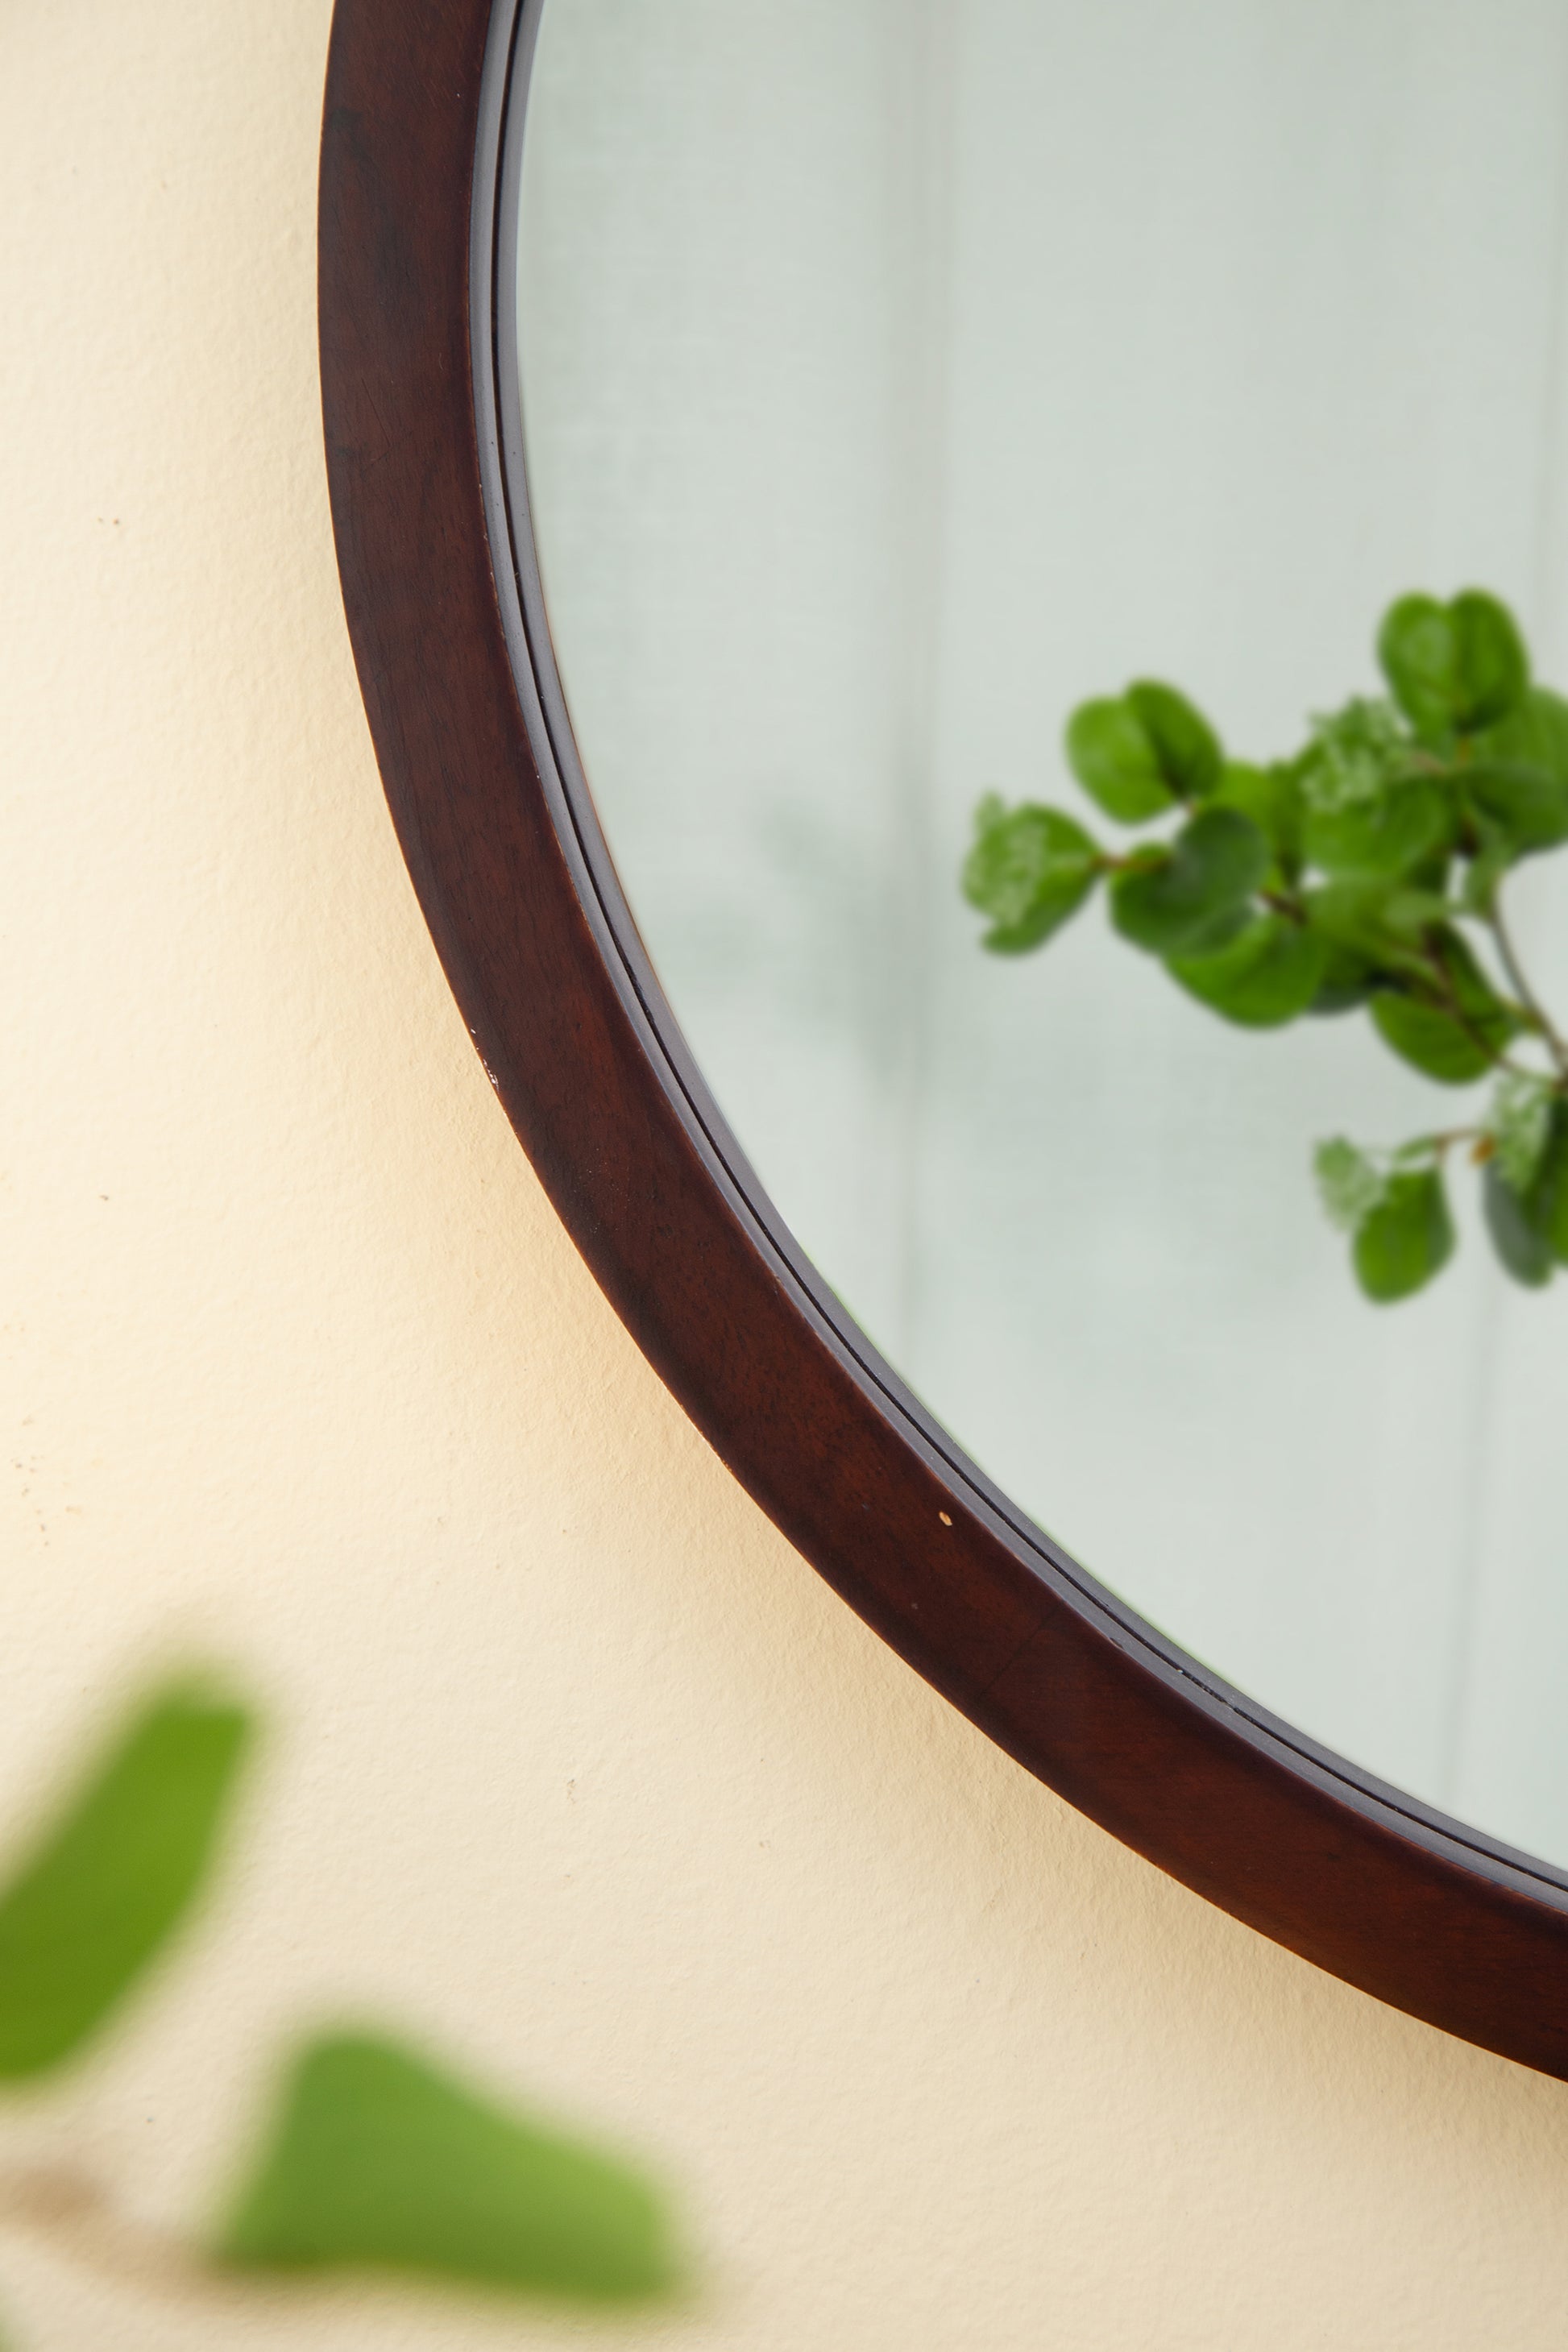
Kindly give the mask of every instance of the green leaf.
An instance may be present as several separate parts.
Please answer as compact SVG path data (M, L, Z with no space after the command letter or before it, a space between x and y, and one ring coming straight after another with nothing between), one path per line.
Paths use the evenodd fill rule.
M1433 930L1445 926L1455 910L1441 893L1401 883L1390 889L1382 905L1382 920L1390 933L1411 945L1423 946Z
M156 1696L102 1756L0 1895L0 2079L18 2081L44 2074L75 2053L133 1987L184 1916L208 1871L251 1727L244 1709L178 1686Z
M1309 1009L1315 1015L1332 1016L1360 1008L1369 1001L1376 975L1376 967L1363 956L1323 940L1321 982Z
M1251 819L1270 845L1283 878L1292 877L1300 864L1303 810L1299 782L1289 764L1277 763L1266 769L1249 763L1227 762L1210 800L1213 805L1235 808Z
M1304 810L1300 841L1304 858L1331 875L1385 878L1412 873L1445 846L1457 829L1458 810L1448 788L1420 771L1420 756L1390 704L1356 698L1342 709L1313 720L1314 741L1292 766Z
M1357 696L1331 712L1317 714L1311 721L1312 740L1292 766L1309 803L1327 808L1377 799L1394 782L1418 772L1419 754L1395 707L1387 700Z
M1445 605L1426 595L1410 594L1398 600L1385 615L1378 635L1378 657L1395 699L1423 740L1436 748L1446 748L1454 735L1469 734L1500 721L1521 702L1529 685L1529 659L1521 634L1507 608L1484 592L1468 589Z
M1177 800L1188 801L1206 797L1220 782L1225 758L1218 738L1203 714L1178 690L1159 681L1141 680L1129 687L1124 699L1142 727L1154 752L1157 769L1168 793Z
M1520 852L1507 839L1489 830L1486 839L1466 869L1460 895L1463 909L1471 916L1487 919L1493 906L1497 887Z
M1463 775L1467 794L1481 819L1496 831L1516 857L1559 845L1568 835L1568 784L1534 769L1492 762L1467 770Z
M1556 1097L1549 1081L1531 1073L1508 1071L1500 1077L1494 1093L1490 1126L1495 1147L1495 1164L1502 1177L1518 1196L1528 1195L1541 1170L1552 1132Z
M1242 927L1247 902L1269 866L1268 846L1254 824L1233 809L1207 808L1187 823L1167 849L1149 852L1113 877L1110 889L1112 920L1117 929L1135 944L1163 957L1220 945Z
M1179 984L1214 1011L1241 1026L1264 1028L1283 1025L1305 1012L1314 1000L1321 983L1328 950L1323 940L1299 924L1271 914L1254 921L1227 945L1202 955L1173 958L1167 966Z
M1369 1155L1342 1136L1321 1143L1314 1153L1314 1171L1323 1208L1331 1223L1347 1233L1356 1230L1381 1201L1386 1180L1377 1170Z
M505 2110L401 2047L366 2033L323 2038L304 2052L292 2074L258 2169L218 2237L217 2257L229 2264L289 2270L368 2269L419 2273L525 2293L616 2303L668 2293L677 2277L662 2200L637 2171Z
M1509 1074L1500 1081L1492 1114L1496 1152L1487 1168L1484 1196L1488 1221L1500 1257L1516 1277L1536 1287L1545 1281L1552 1259L1568 1265L1568 1102L1538 1080ZM1538 1103L1544 1097L1544 1120Z
M1504 719L1476 738L1474 748L1478 760L1496 759L1537 769L1561 782L1568 782L1568 701L1551 688L1532 686L1514 709Z
M1333 876L1395 877L1406 874L1450 838L1455 828L1455 809L1447 793L1437 782L1424 777L1405 777L1390 782L1377 797L1333 807L1314 807L1309 800L1302 835L1303 852L1308 861Z
M1550 1133L1531 1192L1531 1206L1560 1265L1568 1265L1568 1103L1561 1099L1554 1105Z
M1355 1234L1352 1255L1356 1275L1365 1295L1376 1303L1394 1303L1420 1290L1438 1273L1453 1253L1455 1237L1442 1176L1436 1169L1392 1174Z
M1485 1075L1521 1027L1519 1017L1497 995L1458 934L1448 930L1438 942L1437 958L1441 969L1415 987L1415 992L1382 992L1371 1006L1373 1022L1385 1042L1405 1060L1441 1084L1466 1085Z
M1521 633L1511 613L1500 600L1480 590L1463 590L1448 606L1457 639L1457 676L1460 694L1455 721L1460 733L1468 734L1501 721L1522 702L1530 685L1530 659Z
M1457 650L1453 625L1447 607L1426 594L1410 593L1394 602L1384 617L1377 638L1377 657L1393 696L1418 734L1427 742L1446 742L1451 730L1457 692Z
M1478 755L1497 757L1538 768L1560 782L1568 782L1568 699L1548 687L1533 686L1510 715L1476 740Z
M1547 688L1533 688L1508 717L1476 738L1474 763L1460 772L1468 797L1484 823L1497 831L1508 850L1520 856L1568 841L1568 703Z
M1482 1181L1483 1206L1487 1225L1499 1259L1511 1276L1528 1287L1543 1287L1552 1278L1554 1258L1549 1239L1538 1227L1526 1202L1493 1160L1485 1166Z
M1124 698L1100 698L1081 704L1069 718L1064 743L1068 765L1079 782L1108 815L1123 824L1136 824L1160 814L1173 805L1173 796L1163 777L1156 747L1145 727Z
M1430 980L1429 960L1420 944L1389 918L1392 903L1404 894L1396 884L1347 881L1328 884L1308 892L1304 904L1311 926L1334 948L1377 977L1422 985Z
M1026 803L1009 813L998 797L988 796L976 811L976 840L963 868L963 885L965 897L992 924L982 943L994 953L1021 953L1038 947L1072 917L1092 890L1103 862L1097 844L1069 815L1051 808Z
M1391 992L1377 994L1372 1004L1372 1017L1381 1035L1394 1053L1423 1074L1443 1084L1461 1086L1472 1083L1494 1066L1493 1057L1459 1020L1430 1002Z

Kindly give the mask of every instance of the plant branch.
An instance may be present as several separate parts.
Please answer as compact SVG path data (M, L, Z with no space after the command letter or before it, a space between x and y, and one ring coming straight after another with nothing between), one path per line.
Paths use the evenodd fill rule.
M259 2296L297 2303L299 2292L278 2282L230 2274L172 2236L124 2211L90 2173L67 2165L38 2164L0 2169L0 2229L21 2229L55 2242L85 2268L119 2284L173 2301L235 2310L242 2303L254 2309Z
M1457 983L1443 959L1435 950L1428 950L1426 961L1431 970L1437 975L1447 1011L1458 1027L1495 1069L1505 1070L1520 1076L1531 1075L1523 1066L1512 1060L1505 1049L1494 1047L1477 1026L1460 1000ZM1522 1013L1529 1009L1522 1004L1510 1009Z
M1491 1141L1489 1130L1484 1128L1472 1126L1444 1130L1418 1138L1402 1150L1411 1154L1418 1149L1431 1151L1441 1160L1451 1148L1467 1143L1479 1146ZM1396 1152L1394 1156L1397 1159L1401 1154Z

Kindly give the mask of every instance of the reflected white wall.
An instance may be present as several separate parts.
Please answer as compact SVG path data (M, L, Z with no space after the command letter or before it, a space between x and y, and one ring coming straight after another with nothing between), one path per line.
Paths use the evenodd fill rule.
M1516 602L1548 676L1568 681L1563 304L1568 24L1555 0L1208 0L1188 6L972 0L548 0L530 124L522 243L525 407L551 617L587 769L647 945L721 1104L804 1244L940 1418L1041 1521L1174 1637L1317 1737L1509 1837L1568 1859L1568 1507L1560 1467L1568 1299L1508 1291L1469 1218L1458 1263L1426 1297L1383 1314L1362 1302L1310 1194L1310 1149L1326 1132L1395 1140L1453 1107L1352 1022L1256 1037L1214 1022L1090 918L1022 965L984 959L954 880L980 791L1073 800L1056 747L1073 702L1151 670L1188 685L1245 754L1285 748L1308 711L1372 684L1370 630L1397 589L1482 582ZM1568 1002L1568 896L1545 865L1521 891L1522 923L1546 984Z

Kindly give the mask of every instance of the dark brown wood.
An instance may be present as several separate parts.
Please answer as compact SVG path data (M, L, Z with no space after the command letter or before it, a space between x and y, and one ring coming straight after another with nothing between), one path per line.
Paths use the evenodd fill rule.
M582 1254L659 1374L762 1507L864 1620L1008 1752L1121 1840L1254 1927L1382 2000L1526 2063L1568 2078L1568 1880L1375 1783L1262 1713L1159 1639L1026 1525L931 1428L794 1257L701 1094L617 904L592 815L551 749L534 699L548 682L515 659L513 546L491 544L471 338L471 194L493 167L480 107L492 0L337 0L327 87L321 194L320 295L324 417L334 520L349 625L386 790L413 878L454 992L500 1099Z

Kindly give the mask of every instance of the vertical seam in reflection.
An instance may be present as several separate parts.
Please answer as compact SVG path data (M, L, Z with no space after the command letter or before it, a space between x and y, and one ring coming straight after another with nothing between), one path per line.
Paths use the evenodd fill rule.
M1472 1412L1467 1502L1438 1781L1443 1806L1457 1812L1461 1803L1473 1728L1477 1639L1481 1635L1489 1517L1495 1480L1490 1460L1490 1439L1497 1418L1501 1310L1498 1271L1491 1269L1477 1331L1476 1410ZM1558 69L1559 122L1550 291L1551 309L1540 432L1538 487L1532 563L1531 639L1555 651L1556 596L1552 553L1563 478L1559 454L1568 343L1568 43L1566 37Z
M1442 1806L1456 1812L1459 1804L1472 1699L1472 1656L1479 1622L1483 1561L1490 1493L1489 1444L1495 1415L1500 1298L1497 1270L1488 1266L1477 1323L1459 1564L1437 1780Z
M904 217L892 227L910 254L903 329L916 338L920 411L912 447L906 452L915 517L907 574L912 589L903 614L904 661L895 794L910 814L910 839L900 863L894 919L905 1006L897 1024L899 1087L892 1129L898 1228L896 1360L918 1391L922 1293L922 1182L934 1013L932 907L938 884L935 814L937 744L945 681L952 368L957 37L952 0L926 0L920 32L901 192ZM891 396L898 400L901 375L895 352Z
M1558 451L1568 341L1564 281L1568 272L1568 39L1565 36L1563 55L1559 63L1559 130L1557 144L1557 178L1551 295L1552 308L1542 424L1541 467L1534 546L1532 639L1555 649L1554 626L1557 617L1552 555L1555 513L1563 480Z

